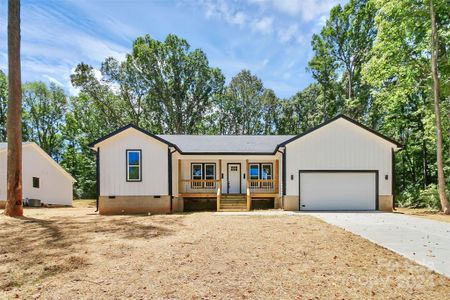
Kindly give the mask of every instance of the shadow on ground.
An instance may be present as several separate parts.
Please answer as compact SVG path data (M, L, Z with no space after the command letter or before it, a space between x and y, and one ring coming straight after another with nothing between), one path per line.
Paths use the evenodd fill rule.
M43 279L48 279L52 276L64 272L68 272L82 268L92 263L88 252L81 247L88 242L101 244L106 240L114 240L118 242L140 239L149 240L163 236L171 235L173 230L169 229L164 223L168 221L158 216L118 216L106 217L95 215L90 216L63 216L46 218L26 217L12 219L2 215L0 219L0 276L0 290L8 290L14 287L19 287L26 282L38 282ZM170 223L179 222L180 218L171 218Z

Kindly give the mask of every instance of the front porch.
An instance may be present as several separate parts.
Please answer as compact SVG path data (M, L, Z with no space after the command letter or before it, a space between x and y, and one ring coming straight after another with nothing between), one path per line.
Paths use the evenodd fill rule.
M264 159L257 160L255 159L248 159L241 161L234 159L201 160L184 159L178 159L178 197L185 199L214 199L216 203L216 211L247 211L251 210L255 207L264 207L260 205L252 205L256 200L267 201L268 199L275 203L280 196L280 168L279 159L272 160Z

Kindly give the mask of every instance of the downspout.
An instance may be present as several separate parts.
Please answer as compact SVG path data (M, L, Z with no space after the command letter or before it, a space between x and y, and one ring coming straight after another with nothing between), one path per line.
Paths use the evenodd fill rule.
M97 147L96 158L96 181L97 185L96 190L97 188L96 207L96 211L94 212L98 212L99 210L99 204L100 186L100 149L101 148Z
M282 207L284 210L284 197L286 194L286 147L284 147L283 151L278 150L276 151L282 154Z
M391 156L391 164L392 162L391 169L391 183L392 201L392 209L395 210L395 201L396 195L395 188L396 190L395 179L395 152L393 148L391 148L392 155Z
M176 149L173 151L172 152L169 146L168 151L168 192L170 199L170 213L172 213L173 209L173 195L172 176L172 155L175 151L176 153Z
M282 195L285 196L286 194L286 152L287 150L285 146L282 156L283 161L282 166L283 167L282 178L283 183L282 186Z

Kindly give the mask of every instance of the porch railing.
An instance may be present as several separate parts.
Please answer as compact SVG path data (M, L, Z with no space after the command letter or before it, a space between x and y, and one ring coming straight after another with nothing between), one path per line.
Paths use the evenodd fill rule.
M181 193L189 193L189 194L193 193L206 194L210 193L215 194L220 184L219 183L220 180L216 180L212 179L208 180L202 180L186 179L184 180L180 180L180 186L179 184L180 192Z
M257 179L253 179L249 180L249 186L251 193L276 193L278 190L278 188L276 180L272 179L261 179L255 180Z

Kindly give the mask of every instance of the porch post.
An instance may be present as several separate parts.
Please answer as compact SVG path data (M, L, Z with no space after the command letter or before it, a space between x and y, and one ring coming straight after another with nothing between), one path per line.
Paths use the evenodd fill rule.
M247 158L246 163L246 188L247 206L247 210L250 211L251 209L251 200L250 183L249 165L249 162Z
M216 210L219 211L220 209L221 202L222 184L222 167L221 160L220 158L218 163L219 165L218 189L217 192L217 197Z
M277 159L275 163L275 193L278 194L279 192L279 160Z
M182 192L182 188L181 184L182 186L181 170L181 159L178 159L178 194L181 194Z

